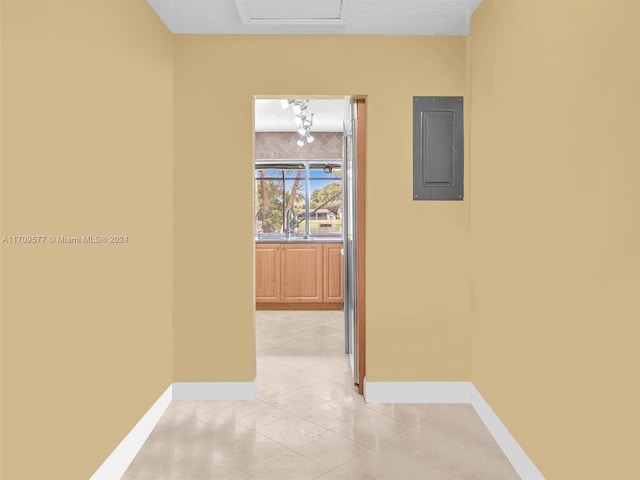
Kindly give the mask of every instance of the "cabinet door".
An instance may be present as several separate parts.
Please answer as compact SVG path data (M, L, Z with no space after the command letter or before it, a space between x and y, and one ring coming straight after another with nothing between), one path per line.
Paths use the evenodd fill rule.
M281 245L277 244L256 244L256 303L272 303L281 302L281 274L280 270L281 264Z
M282 301L286 303L319 303L323 301L323 266L322 259L323 249L321 244L306 245L302 244L284 244L282 250L281 268L282 276Z
M324 244L323 260L324 264L324 303L343 303L343 279L344 275L343 258L341 251L343 247L341 243L339 244Z

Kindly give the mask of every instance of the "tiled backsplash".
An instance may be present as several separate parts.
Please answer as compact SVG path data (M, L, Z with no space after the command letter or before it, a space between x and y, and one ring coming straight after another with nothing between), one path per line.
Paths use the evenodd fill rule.
M343 134L340 132L311 132L315 140L311 143L305 143L301 148L296 143L299 137L298 132L255 132L255 160L272 159L343 159Z

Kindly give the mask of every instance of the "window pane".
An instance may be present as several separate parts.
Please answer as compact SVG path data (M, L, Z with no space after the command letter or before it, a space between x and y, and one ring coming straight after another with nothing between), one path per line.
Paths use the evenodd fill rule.
M288 216L289 235L305 235L305 227L304 223L306 212L306 183L305 170L286 171L285 189L286 195L285 212Z
M284 183L282 171L274 169L256 169L255 192L255 234L268 233L277 233L282 232L283 222L283 191Z
M321 169L311 169L311 189L309 214L310 233L315 234L340 234L342 231L342 188L341 169L333 167L330 172L326 172Z

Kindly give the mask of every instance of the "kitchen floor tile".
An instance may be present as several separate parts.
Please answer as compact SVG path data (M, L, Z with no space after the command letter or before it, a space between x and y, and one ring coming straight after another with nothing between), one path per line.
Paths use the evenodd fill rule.
M297 445L327 430L326 429L294 415L288 417L269 424L265 426L256 428L258 432L288 447Z
M265 401L274 406L284 410L290 413L295 413L321 404L327 402L326 400L300 390L297 390L279 395Z
M321 426L325 428L330 429L349 422L353 421L358 414L358 412L353 409L342 406L334 401L330 401L302 411L297 414L298 416Z
M344 353L343 312L321 311L258 311L256 315L258 400L252 401L206 401L178 400L171 403L122 478L126 480L273 480L370 480L421 480L511 480L519 477L470 405L425 405L367 404L354 387L348 360Z
M237 423L245 428L254 429L267 425L290 416L291 414L281 409L271 405L268 406L259 410L252 414L236 419Z
M331 431L327 431L314 437L299 445L291 449L318 463L330 469L334 468L361 454L369 448L365 447Z
M363 445L370 447L374 447L403 431L411 427L371 410L358 415L351 421L333 428L333 431Z
M323 474L329 472L327 468L320 465L293 451L288 451L258 463L244 471L257 480L287 480L291 479L300 480L314 480Z

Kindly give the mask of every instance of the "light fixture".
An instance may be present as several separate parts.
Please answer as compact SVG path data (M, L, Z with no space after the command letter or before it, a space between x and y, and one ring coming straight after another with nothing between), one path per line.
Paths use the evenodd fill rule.
M328 163L323 169L323 172L328 174L332 173L332 165L331 167Z
M305 142L310 143L314 142L314 137L310 134L310 130L313 124L313 115L307 112L309 99L283 99L280 100L282 108L286 109L291 105L295 115L294 119L297 126L299 127L297 131L299 135L299 138L296 143L298 146L302 147Z

